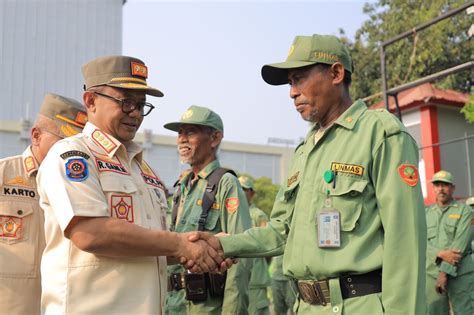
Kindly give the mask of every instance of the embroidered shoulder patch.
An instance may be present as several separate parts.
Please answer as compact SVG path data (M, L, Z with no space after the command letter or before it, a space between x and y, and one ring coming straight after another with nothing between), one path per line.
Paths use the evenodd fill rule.
M239 205L239 199L235 197L231 198L227 198L225 201L225 206L228 212L228 213L232 214L238 209Z
M60 156L62 159L66 159L72 157L81 157L87 160L88 159L91 157L87 154L81 151L75 150L70 150L72 151L67 151L61 154Z
M87 161L83 158L71 158L65 163L65 167L66 173L67 178L73 181L83 181L88 178L88 174Z
M400 176L405 183L413 187L417 185L419 178L418 170L417 170L416 166L415 166L411 164L403 164L398 167L399 174Z

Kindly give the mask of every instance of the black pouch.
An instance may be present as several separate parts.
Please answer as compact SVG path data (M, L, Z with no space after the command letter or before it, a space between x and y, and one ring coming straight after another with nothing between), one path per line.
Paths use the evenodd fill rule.
M206 300L207 298L206 283L205 274L195 273L186 273L185 276L185 298L190 301L197 302L201 302Z
M224 295L226 279L226 272L222 274L214 273L210 273L208 274L209 282L209 293L211 297L220 298L222 298Z

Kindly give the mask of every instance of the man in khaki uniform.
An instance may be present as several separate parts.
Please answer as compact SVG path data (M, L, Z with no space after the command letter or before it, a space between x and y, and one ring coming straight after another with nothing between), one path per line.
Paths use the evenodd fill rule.
M426 223L417 167L419 161L417 144L404 126L386 110L369 110L362 100L352 101L349 90L353 68L348 49L334 36L316 34L312 36L296 36L285 62L266 65L262 68L262 78L271 85L289 84L290 94L296 109L303 119L313 123L306 138L296 149L288 173L276 198L269 223L266 227L253 228L240 235L221 237L220 242L227 257L257 257L283 254L283 272L297 283L299 294L294 310L301 314L425 314L425 275ZM216 238L200 235L215 246L220 241Z
M20 155L0 159L0 313L16 315L31 314L40 314L41 283L40 276L40 259L45 245L44 236L44 217L39 205L39 199L36 183L36 174L39 166L54 143L63 138L79 133L87 120L87 116L81 103L69 98L53 94L46 94L35 123L31 131L32 144Z
M81 67L85 81L83 99L88 115L88 121L81 134L58 142L51 150L38 171L40 204L45 214L45 228L46 246L41 264L42 282L42 313L50 314L163 314L167 284L166 273L166 256L189 258L206 271L215 268L222 260L215 251L201 243L196 245L187 241L186 236L166 231L166 199L162 182L142 156L142 148L132 141L145 116L155 107L146 101L146 95L163 96L160 91L147 85L148 69L140 59L123 56L105 56L93 60Z
M251 227L247 200L236 176L222 169L217 158L217 151L223 137L224 131L223 123L219 115L207 108L198 106L191 106L182 116L180 121L164 124L165 128L178 132L177 144L181 162L189 165L190 169L186 171L180 176L173 199L174 206L171 225L173 231L181 233L200 230L216 234L222 232L232 234L240 233ZM248 288L252 261L247 259L241 259L238 264L228 271L225 277L212 274L190 275L179 265L169 267L171 288L167 301L167 313L174 314L246 314L248 303ZM203 295L191 297L191 287L195 287L194 292L202 292ZM204 197L205 192L215 194L213 199ZM207 213L202 210L209 199ZM220 179L215 176L222 171ZM213 178L216 178L216 183L212 183Z
M283 255L272 257L272 263L270 268L271 272L271 286L273 302L273 308L276 315L282 315L293 314L293 307L295 303L296 297L294 286L292 281L287 277L283 273Z
M263 315L270 314L269 309L269 301L267 295L267 288L271 283L270 275L269 277L267 258L254 258L249 287L249 314L258 314ZM252 227L262 227L266 226L268 222L268 218L266 214L252 203L252 200L255 194L254 187L254 183L253 179L245 175L239 176L239 181L245 193L247 199L250 206L249 209L252 222Z
M426 268L426 292L429 315L441 315L448 314L449 305L448 300L451 302L452 310L455 315L474 314L474 308L474 270L474 264L471 245L471 208L453 199L453 195L455 188L453 176L449 172L442 170L434 175L432 181L437 202L426 209L427 231L428 242Z

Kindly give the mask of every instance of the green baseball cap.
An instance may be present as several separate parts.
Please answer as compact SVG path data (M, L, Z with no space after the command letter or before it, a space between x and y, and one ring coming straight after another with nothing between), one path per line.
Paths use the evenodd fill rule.
M453 177L451 173L443 170L438 171L440 172L435 173L433 177L431 182L433 183L438 182L443 182L448 183L454 185L454 181Z
M105 85L118 88L127 89L144 90L146 94L158 97L162 97L163 93L157 89L148 86L146 80L148 76L148 69L144 62L137 58L125 56L103 56L95 59L87 63L82 66L82 71L85 83L84 86L84 91L92 87Z
M87 114L83 105L74 99L51 93L45 95L39 114L53 121L58 128L60 136L67 137L75 135L81 132L87 121Z
M321 35L315 34L311 36L296 36L290 49L287 58L285 62L264 65L261 71L262 77L267 84L274 85L288 84L288 70L303 67L320 63L331 65L337 62L341 63L347 71L353 73L352 62L348 48L335 36L329 35Z
M252 189L253 191L254 185L254 180L247 176L243 175L238 178L238 179L242 187L242 188L247 189Z
M470 206L474 205L474 197L471 197L466 200L466 205Z
M178 131L181 125L186 124L191 124L211 127L220 131L223 132L223 123L219 115L213 111L205 107L195 106L197 105L191 105L181 117L180 122L171 122L164 125L164 128L174 131Z

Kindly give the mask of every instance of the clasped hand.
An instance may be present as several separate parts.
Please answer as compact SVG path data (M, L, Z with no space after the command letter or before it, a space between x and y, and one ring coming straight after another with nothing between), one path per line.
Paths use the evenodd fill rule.
M217 237L209 233L195 231L197 232L180 233L179 235L181 242L180 249L179 247L177 257L179 257L179 261L184 267L192 272L223 272L230 268L235 262L234 260L224 257L224 253L220 242Z

